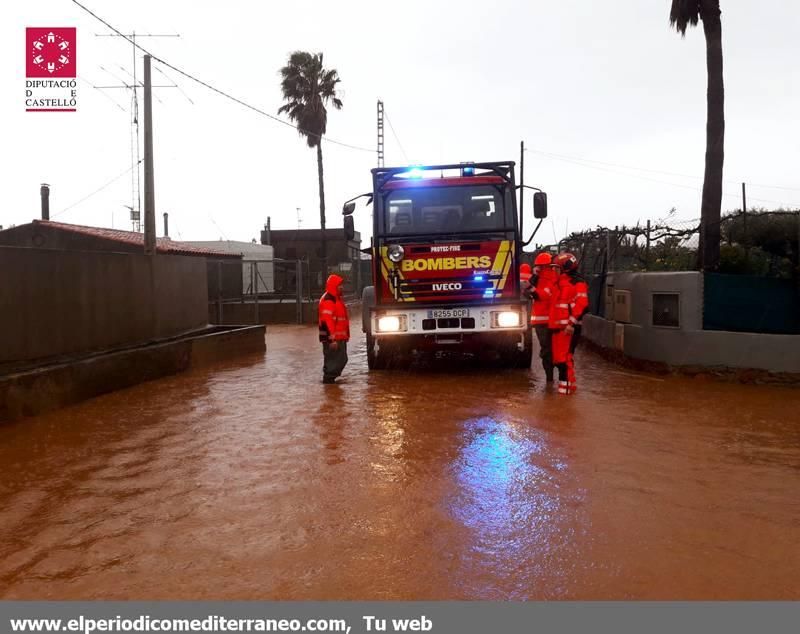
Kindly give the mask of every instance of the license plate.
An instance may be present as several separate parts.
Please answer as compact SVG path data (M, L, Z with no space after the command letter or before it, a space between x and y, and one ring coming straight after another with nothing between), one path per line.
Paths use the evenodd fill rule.
M428 310L428 318L438 319L439 318L456 318L469 317L469 308L460 308L458 309L444 309Z

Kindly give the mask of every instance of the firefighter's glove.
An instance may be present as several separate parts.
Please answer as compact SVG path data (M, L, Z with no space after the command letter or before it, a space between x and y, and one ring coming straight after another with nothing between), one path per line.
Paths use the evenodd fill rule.
M529 299L538 299L534 283L529 282L525 289L523 290L523 294Z
M564 329L566 334L571 335L574 333L574 327L572 324L568 324Z

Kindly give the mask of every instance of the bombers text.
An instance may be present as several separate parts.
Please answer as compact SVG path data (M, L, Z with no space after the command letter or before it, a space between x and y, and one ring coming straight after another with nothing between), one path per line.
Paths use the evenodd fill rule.
M492 264L492 260L490 256L483 256L456 257L434 258L429 258L407 259L402 261L401 268L402 272L448 270L473 269L485 269L490 268Z

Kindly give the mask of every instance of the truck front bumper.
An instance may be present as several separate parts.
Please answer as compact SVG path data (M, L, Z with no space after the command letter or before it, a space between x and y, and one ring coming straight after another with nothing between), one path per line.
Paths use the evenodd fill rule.
M446 340L456 340L456 335L480 335L479 340L496 335L520 335L528 330L529 317L526 304L500 304L435 307L431 306L419 307L372 307L370 311L370 331L375 338L425 337Z

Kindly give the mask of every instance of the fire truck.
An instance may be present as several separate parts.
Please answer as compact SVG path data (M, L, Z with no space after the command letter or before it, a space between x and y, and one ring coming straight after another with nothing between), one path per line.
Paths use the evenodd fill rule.
M385 369L393 360L406 359L414 352L452 351L492 355L507 367L530 368L532 344L528 301L521 297L519 267L522 250L523 219L517 208L517 191L522 205L523 187L515 185L513 161L402 167L380 167L372 170L372 192L348 200L343 207L345 238L353 238L355 201L365 196L373 206L373 233L371 243L373 285L364 289L362 299L362 328L365 334L369 369ZM547 196L540 189L534 188L534 216L540 223L547 215Z

